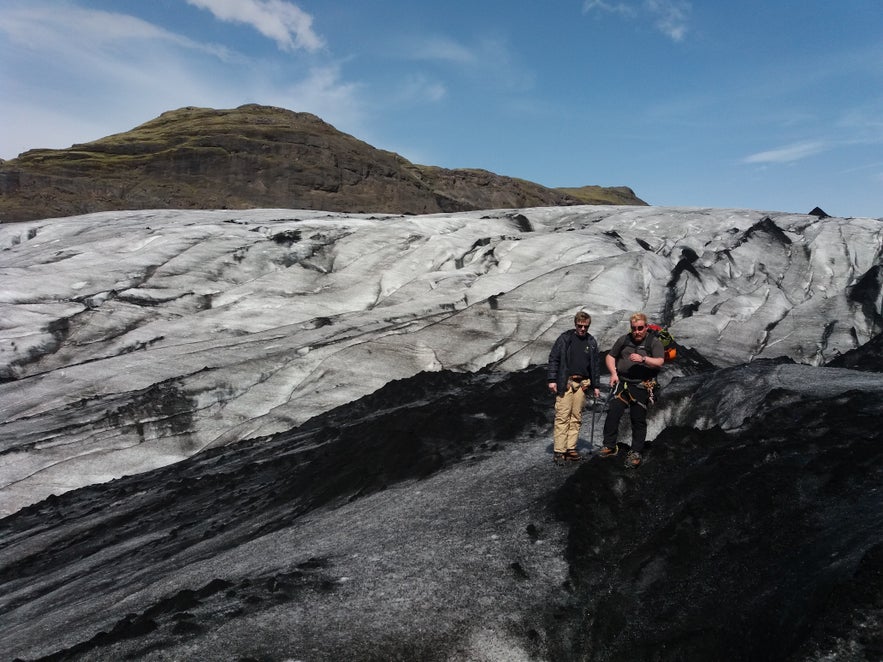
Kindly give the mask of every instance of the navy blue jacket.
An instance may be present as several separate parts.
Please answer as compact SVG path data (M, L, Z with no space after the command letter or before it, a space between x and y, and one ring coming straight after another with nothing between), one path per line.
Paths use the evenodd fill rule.
M570 329L560 335L554 344L550 353L547 369L547 382L556 382L559 395L564 392L568 377L574 373L567 363L570 345L576 334L576 329ZM590 372L587 376L592 380L591 388L600 388L600 354L596 340L591 334L587 334Z

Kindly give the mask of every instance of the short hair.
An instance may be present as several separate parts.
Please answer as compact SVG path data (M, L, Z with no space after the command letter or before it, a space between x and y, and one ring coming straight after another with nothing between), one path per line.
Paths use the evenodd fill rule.
M577 312L574 318L574 323L582 321L586 321L591 325L591 315L586 312L581 310L581 311Z
M642 312L637 312L632 314L630 318L630 323L638 321L642 321L646 324L648 321L646 314Z

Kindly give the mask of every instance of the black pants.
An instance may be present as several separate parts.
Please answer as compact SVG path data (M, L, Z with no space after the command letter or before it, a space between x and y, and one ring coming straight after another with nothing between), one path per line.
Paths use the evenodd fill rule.
M611 400L603 428L603 445L613 448L616 446L619 426L622 415L628 408L630 417L632 439L631 450L638 452L643 451L647 430L647 409L650 393L645 387L634 384L627 384L624 392ZM620 393L622 387L618 387L615 392ZM621 398L631 401L629 405Z

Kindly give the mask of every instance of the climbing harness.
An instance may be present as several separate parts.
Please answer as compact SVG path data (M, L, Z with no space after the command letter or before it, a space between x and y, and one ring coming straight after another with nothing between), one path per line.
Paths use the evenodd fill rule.
M646 409L648 405L655 405L656 388L659 386L655 379L642 380L644 381L623 379L618 382L615 392L615 397L627 405L637 404ZM648 404L643 403L630 392L628 385L630 381L634 387L642 387L648 391Z

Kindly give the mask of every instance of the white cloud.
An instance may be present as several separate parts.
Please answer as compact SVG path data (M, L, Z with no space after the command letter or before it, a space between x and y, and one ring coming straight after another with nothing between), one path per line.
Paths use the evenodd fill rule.
M161 112L180 106L205 102L209 86L198 64L207 58L194 57L194 53L211 55L208 60L230 62L237 58L223 48L199 43L134 17L116 13L80 9L67 4L32 3L0 11L0 46L5 67L0 68L0 86L5 92L0 103L0 158L11 158L26 150L39 147L64 148L76 143L90 141L117 131L127 130Z
M688 32L688 24L692 6L688 0L644 0L640 3L616 2L611 2L607 0L583 0L583 13L589 13L595 11L619 15L625 18L634 19L647 18L652 21L655 28L674 41L682 41Z
M314 113L335 124L339 122L354 130L363 117L364 105L357 97L358 85L343 81L336 66L304 69L270 65L259 67L247 56L212 44L205 44L126 14L79 9L68 4L34 3L0 11L0 90L0 127L0 158L12 158L29 148L61 148L127 130L166 111L188 105L228 109L246 103L265 103Z
M585 0L583 4L583 13L588 13L596 10L605 12L619 14L628 17L634 17L637 13L636 9L631 5L621 2L609 2L605 0Z
M364 119L363 112L363 105L358 97L361 86L356 83L348 83L341 80L339 67L334 64L311 69L305 78L285 87L280 87L271 81L264 82L258 94L261 103L282 107L299 112L308 112L316 115L340 129L350 133L359 130Z
M420 59L444 61L459 64L472 64L478 60L473 50L447 37L428 37L413 45L412 58Z
M688 30L688 20L691 9L691 4L685 0L646 0L644 5L655 18L655 27L674 41L682 41Z
M840 171L839 170L839 174L848 174L870 170L877 170L883 166L883 162L874 162L870 163L852 167L846 168ZM876 178L880 174L876 174L871 176Z
M0 12L0 31L9 42L24 50L33 52L43 58L48 53L54 53L65 62L81 60L96 57L100 60L114 59L121 50L135 50L132 44L162 43L207 53L226 61L235 58L228 49L217 45L200 43L132 16L117 13L60 6L37 5L29 7Z
M847 131L858 141L865 141L869 143L875 143L883 140L883 107L879 104L870 104L866 107L859 107L844 110L837 122L838 127Z
M282 50L303 49L312 52L324 47L324 40L314 32L312 27L313 17L297 6L283 0L186 0L189 4L209 11L218 19L226 22L241 23L251 26L265 36L275 41Z
M157 39L182 43L186 40L140 19L122 14L69 7L52 8L43 5L12 10L0 13L0 30L10 42L24 48L35 50L45 49L58 50L62 48L72 51L82 48L94 50L108 43L130 39Z
M447 96L447 89L444 84L423 74L413 74L406 79L401 86L398 95L397 101L400 103L432 103L440 101Z
M746 164L761 163L786 163L798 161L826 150L828 147L828 143L821 141L808 141L797 143L772 150L756 153L746 157L741 161Z
M492 33L479 35L472 43L466 44L445 36L416 35L412 34L404 37L398 47L398 56L405 60L427 61L445 70L444 76L457 76L460 81L468 80L479 83L484 90L522 91L534 87L535 76L530 67L522 64L505 37ZM424 88L428 92L432 91L438 98L443 90L440 86ZM445 95L449 88L445 85Z

